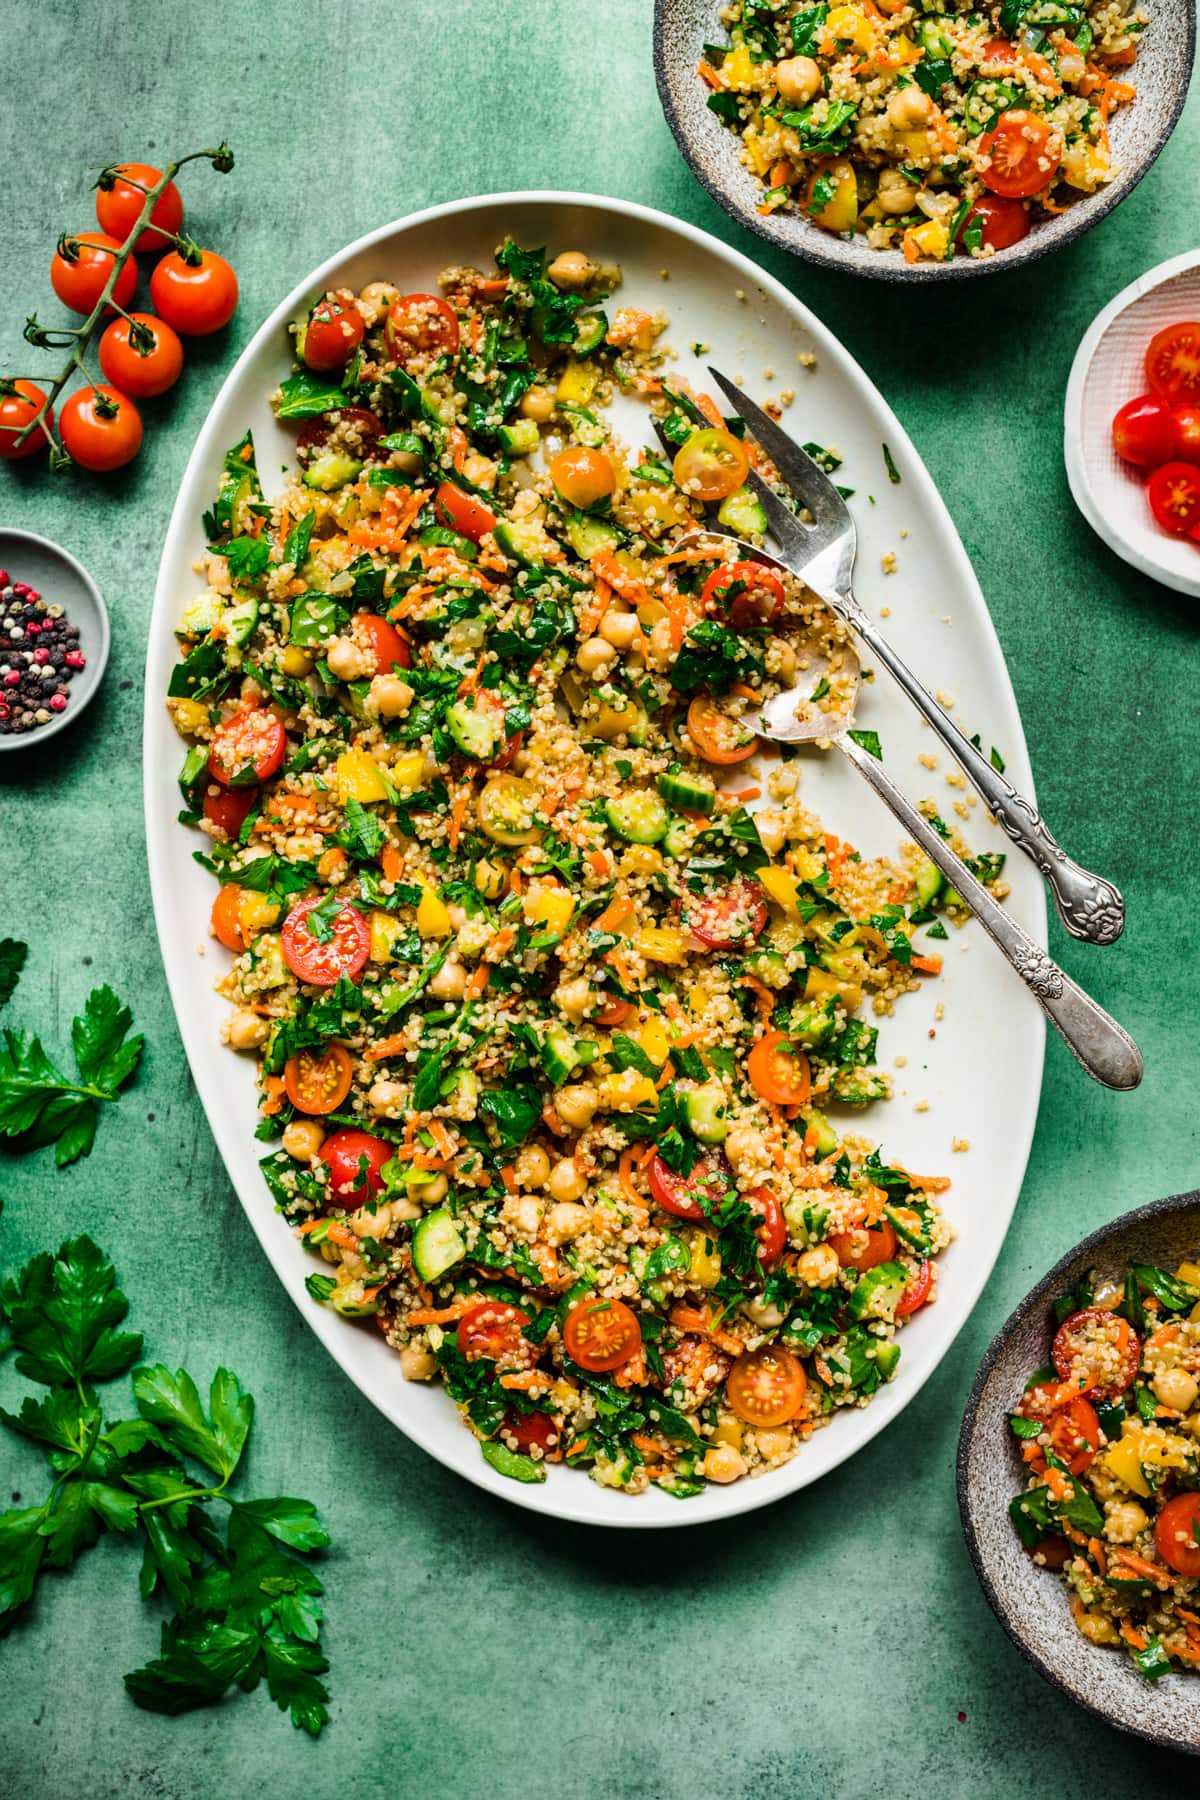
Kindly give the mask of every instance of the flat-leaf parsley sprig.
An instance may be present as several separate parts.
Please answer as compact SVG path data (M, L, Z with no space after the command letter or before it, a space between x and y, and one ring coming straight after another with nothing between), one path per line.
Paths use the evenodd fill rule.
M36 1148L55 1142L55 1160L60 1168L91 1152L96 1132L99 1102L115 1102L137 1068L145 1045L142 1035L128 1037L133 1017L107 984L90 992L82 1015L73 1020L71 1037L79 1080L71 1082L48 1056L37 1035L6 1028L0 1047L0 1136L21 1140L18 1148Z
M14 1352L19 1373L48 1391L43 1399L27 1393L17 1414L0 1408L0 1421L45 1449L52 1482L42 1503L0 1513L0 1634L27 1608L45 1571L66 1569L107 1531L138 1535L143 1549L139 1585L144 1599L161 1592L176 1610L162 1628L161 1654L124 1678L130 1696L142 1708L174 1715L219 1700L234 1683L249 1692L265 1678L270 1697L302 1728L316 1736L328 1718L328 1692L319 1678L329 1666L319 1646L322 1583L306 1559L330 1541L311 1502L289 1497L243 1500L229 1493L251 1429L254 1402L229 1369L216 1370L205 1406L190 1374L161 1365L133 1367L142 1350L142 1335L119 1329L129 1309L112 1263L84 1236L34 1259L0 1288L0 1320L8 1331L0 1353ZM130 1371L137 1417L113 1422L106 1418L95 1388ZM220 1523L212 1511L217 1502L227 1510Z

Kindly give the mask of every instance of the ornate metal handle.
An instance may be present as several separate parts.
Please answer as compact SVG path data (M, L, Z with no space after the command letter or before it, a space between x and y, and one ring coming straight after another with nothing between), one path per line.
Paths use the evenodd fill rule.
M830 597L830 604L840 611L886 667L962 767L1008 837L1030 858L1046 880L1063 924L1073 937L1098 945L1112 944L1120 937L1124 926L1124 900L1115 885L1081 867L1066 855L1031 803L1018 793L956 726L885 639L851 592Z
M1038 1002L1083 1068L1097 1081L1110 1088L1125 1090L1136 1088L1144 1073L1141 1055L1131 1037L1054 963L968 870L963 862L888 778L878 760L844 735L834 740L968 906Z

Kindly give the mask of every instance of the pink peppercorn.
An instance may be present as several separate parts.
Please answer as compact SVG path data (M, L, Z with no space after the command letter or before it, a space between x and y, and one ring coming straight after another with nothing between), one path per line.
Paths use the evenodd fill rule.
M86 667L86 658L82 652L73 650L65 653L64 658L64 663L71 668L80 669Z
M66 696L55 693L49 700L49 707L52 711L59 712L63 711L68 704Z
M34 664L41 665L47 664L50 660L50 651L44 648L37 648L32 654Z
M11 670L3 677L5 685L12 687L19 685L22 676L18 670Z

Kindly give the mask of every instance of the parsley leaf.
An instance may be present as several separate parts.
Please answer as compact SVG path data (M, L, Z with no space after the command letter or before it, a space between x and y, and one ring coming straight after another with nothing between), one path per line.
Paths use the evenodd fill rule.
M96 1131L98 1102L113 1102L135 1071L143 1050L143 1037L126 1038L133 1018L106 985L90 993L82 1016L73 1020L72 1039L80 1080L72 1083L50 1059L36 1035L6 1029L0 1049L0 1136L23 1139L22 1149L56 1143L56 1162L60 1168L90 1152Z
M12 938L1 938L0 943L0 1007L7 1003L15 989L28 954L28 947L24 943Z

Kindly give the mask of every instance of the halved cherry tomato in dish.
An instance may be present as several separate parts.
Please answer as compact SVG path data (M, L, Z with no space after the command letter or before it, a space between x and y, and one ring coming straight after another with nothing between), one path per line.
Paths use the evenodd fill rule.
M503 747L493 759L484 766L490 771L503 771L510 766L524 741L524 729L519 729L507 737Z
M126 465L137 455L144 434L141 417L132 400L112 387L101 385L76 388L61 406L59 418L59 433L64 448L79 466L94 472L110 472Z
M1125 1320L1112 1311L1094 1307L1083 1309L1069 1316L1060 1326L1053 1341L1051 1359L1059 1377L1090 1400L1112 1398L1127 1390L1135 1378L1140 1358L1140 1343Z
M690 703L687 716L687 732L698 753L704 760L719 766L734 766L752 756L760 745L758 737L737 720L721 710L712 697L698 694Z
M322 1115L337 1110L348 1094L353 1076L353 1060L341 1045L331 1044L320 1052L313 1049L304 1049L288 1060L284 1069L284 1081L287 1098L296 1109L309 1115Z
M202 808L204 818L222 832L231 840L238 836L245 821L259 800L257 788L223 788L205 793Z
M396 667L407 669L412 666L411 650L405 638L384 618L377 614L363 611L355 614L354 623L360 633L369 640L376 659L375 673L389 673Z
M757 1040L747 1059L747 1072L754 1088L764 1099L777 1106L804 1105L811 1099L812 1085L809 1059L785 1032L769 1029Z
M369 456L374 453L378 440L385 432L384 423L376 413L366 408L348 406L338 408L323 416L306 421L297 436L296 447L297 460L303 466L324 450L337 426L350 428L352 435L358 439L362 456Z
M624 1024L632 1015L635 1009L631 1003L616 996L606 996L604 1005L593 1015L593 1023L604 1029L615 1029Z
M0 460L20 460L46 450L50 440L41 424L19 445L17 439L34 418L46 396L44 390L28 380L19 377L10 384L17 392L0 394ZM48 408L44 422L48 429L52 429L54 418L53 408Z
M755 1232L760 1246L759 1255L764 1268L770 1268L777 1262L787 1242L787 1232L785 1219L779 1200L770 1188L763 1186L746 1195L747 1203L751 1209L760 1215L762 1222Z
M485 1358L494 1362L499 1368L513 1370L530 1368L538 1361L539 1348L523 1336L524 1327L530 1323L529 1315L520 1309L504 1302L485 1300L462 1316L457 1327L458 1348L469 1362Z
M393 1146L375 1135L355 1129L348 1129L331 1134L322 1145L318 1160L328 1167L330 1184L329 1208L352 1209L362 1204L384 1187L382 1168L393 1157Z
M958 238L961 242L976 219L980 224L979 248L997 251L1010 247L1025 238L1031 229L1029 214L1019 199L998 195L983 195L971 208L960 225ZM972 230L969 241L974 244L974 234Z
M237 956L248 946L241 922L241 905L242 891L236 883L225 883L220 889L211 909L210 921L213 932L221 944Z
M1026 1391L1016 1409L1020 1416L1040 1423L1049 1437L1052 1451L1068 1468L1073 1475L1081 1475L1091 1464L1100 1450L1101 1430L1099 1418L1092 1404L1067 1383L1045 1381Z
M149 190L161 179L162 171L145 163L127 162L114 167L111 187L98 187L95 201L97 218L102 231L123 243L140 216ZM154 203L147 226L142 229L133 246L135 253L160 252L181 229L184 215L182 200L175 182L170 182Z
M1039 1540L1028 1553L1038 1566L1054 1571L1061 1570L1076 1553L1073 1545L1067 1539L1057 1536L1048 1536Z
M1146 352L1145 366L1149 388L1171 401L1200 400L1200 321L1193 320L1167 326L1154 335Z
M502 1433L505 1438L514 1440L518 1451L527 1454L536 1449L544 1456L548 1456L558 1443L560 1434L557 1421L550 1415L537 1411L526 1415L508 1414L505 1419Z
M894 1258L897 1250L897 1234L886 1217L870 1227L855 1228L841 1233L831 1234L827 1241L837 1256L840 1264L864 1272Z
M650 1163L649 1184L653 1199L660 1208L675 1217L692 1221L703 1221L715 1206L726 1196L735 1191L729 1164L721 1153L712 1152L699 1159L687 1175L677 1172L656 1155Z
M574 446L559 453L550 461L549 472L556 489L570 506L587 511L613 494L616 486L616 472L610 457L601 451L583 446Z
M157 397L174 385L183 368L183 347L176 332L163 321L147 313L134 313L116 319L106 328L99 342L98 359L104 375L122 393L138 398Z
M702 897L687 897L680 902L681 921L692 936L708 949L723 952L747 947L758 938L768 921L768 908L761 889L756 882L744 879L731 884L720 893Z
M328 296L316 304L304 329L302 357L307 367L316 371L332 371L344 368L365 336L365 322L357 307L334 296Z
M94 309L112 272L115 260L123 241L104 232L92 230L75 235L67 233L62 241L67 254L56 248L51 265L51 282L57 297L68 308L81 314L88 314ZM111 298L117 307L128 309L137 286L138 273L136 264L129 258L117 278Z
M264 708L244 708L217 728L213 735L207 769L215 780L227 787L244 787L267 780L281 768L286 750L286 731L277 716Z
M1151 472L1147 485L1147 497L1154 519L1163 530L1174 536L1194 535L1200 525L1200 469L1185 461L1171 461L1156 468Z
M925 1259L907 1283L895 1308L895 1317L909 1316L917 1311L930 1299L934 1281L934 1265L931 1260Z
M986 163L980 174L982 181L992 192L1011 198L1029 197L1047 187L1054 177L1061 163L1062 139L1040 115L1023 109L1014 109L1002 113L991 130L980 139L979 150Z
M1200 1575L1200 1492L1190 1491L1178 1495L1163 1507L1156 1520L1155 1539L1159 1557L1175 1572L1191 1579Z
M1016 48L1010 40L1002 36L993 36L984 46L981 57L981 64L993 63L1005 66L1014 65L1017 59Z
M709 575L702 590L701 601L705 610L718 613L736 630L773 623L784 607L784 589L777 575L763 565L747 560L740 560L730 564L723 564Z
M624 1365L638 1355L642 1347L641 1330L636 1316L626 1304L616 1299L592 1298L580 1302L568 1313L563 1328L563 1342L568 1355L582 1368L594 1373L608 1372Z
M332 987L343 976L354 979L366 964L370 947L370 929L362 914L346 902L334 913L328 896L312 896L297 903L289 913L282 927L282 953L288 967L301 981L319 987ZM310 914L321 907L319 935L310 922Z
M440 523L476 543L495 527L498 517L475 496L466 492L449 482L443 482L437 489L434 506L435 515Z
M1123 460L1138 467L1154 468L1178 455L1179 429L1174 411L1168 401L1156 394L1145 394L1126 402L1115 414L1112 426L1114 449Z
M807 1387L807 1379L801 1360L781 1345L768 1345L739 1357L727 1379L726 1393L731 1409L745 1422L755 1427L770 1428L792 1421L800 1413Z
M237 277L232 267L224 258L209 250L197 250L186 257L173 249L158 262L150 278L150 293L155 312L177 331L186 336L205 336L220 330L236 312L239 294Z
M1186 462L1200 465L1200 404L1191 402L1180 402L1171 408L1177 442L1171 454Z
M707 426L691 433L674 457L673 474L677 487L692 498L707 502L726 498L744 483L751 465L744 444L727 429Z
M452 353L458 349L461 335L457 317L445 301L433 295L417 293L403 296L390 307L385 321L385 336L389 355L404 369L419 357Z

